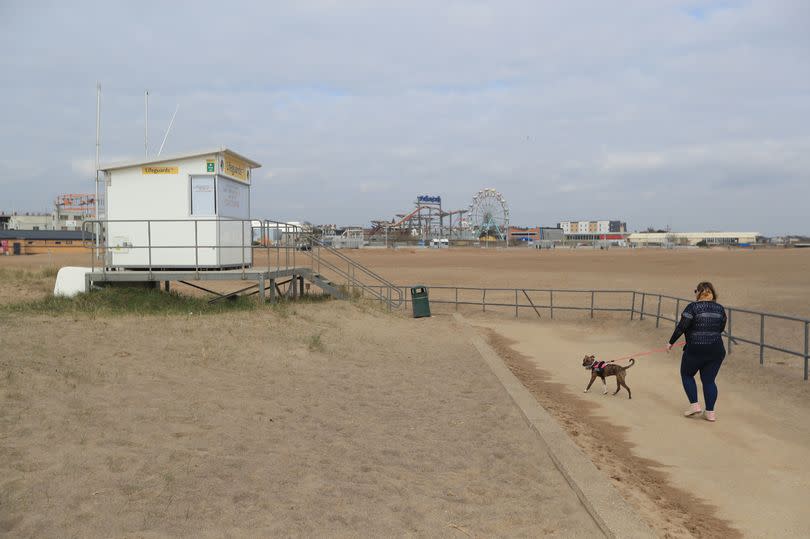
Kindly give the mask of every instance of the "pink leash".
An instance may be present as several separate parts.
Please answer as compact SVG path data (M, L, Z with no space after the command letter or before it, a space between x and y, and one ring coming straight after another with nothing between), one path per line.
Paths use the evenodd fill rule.
M668 347L664 347L641 352L621 357L611 360L611 362L626 360L654 354L659 353L666 352ZM673 344L673 348L684 346L686 341L682 341L677 343Z

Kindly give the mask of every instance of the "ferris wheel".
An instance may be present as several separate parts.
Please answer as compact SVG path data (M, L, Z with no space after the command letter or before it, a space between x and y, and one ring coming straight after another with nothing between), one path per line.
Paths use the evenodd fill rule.
M499 192L491 188L487 188L478 192L473 198L467 218L471 227L477 238L497 239L506 240L509 222L509 209L505 199Z

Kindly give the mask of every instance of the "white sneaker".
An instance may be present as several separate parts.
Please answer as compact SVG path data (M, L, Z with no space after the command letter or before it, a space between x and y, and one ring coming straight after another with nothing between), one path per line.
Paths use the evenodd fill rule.
M694 415L699 414L703 411L702 410L698 402L693 404L691 404L689 409L684 412L684 416L686 417L690 417Z

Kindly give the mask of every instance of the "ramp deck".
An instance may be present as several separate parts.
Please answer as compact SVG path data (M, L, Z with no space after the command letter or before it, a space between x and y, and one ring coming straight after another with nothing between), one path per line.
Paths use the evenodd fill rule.
M303 278L311 280L312 269L304 267L272 268L258 268L254 267L223 270L200 270L188 269L155 270L99 269L89 272L85 276L85 290L89 291L100 283L157 283L164 282L168 290L172 281L181 282L224 297L232 296L256 287L260 303L265 301L267 289L270 288L270 300L275 301L277 294L277 282L281 279L289 279L292 295L298 294L303 295ZM191 283L200 281L254 281L256 284L229 294L221 294Z

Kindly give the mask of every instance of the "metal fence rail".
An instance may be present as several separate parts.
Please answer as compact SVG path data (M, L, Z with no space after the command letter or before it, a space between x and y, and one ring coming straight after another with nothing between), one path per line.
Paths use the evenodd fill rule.
M741 342L759 347L759 360L761 366L765 364L765 350L772 350L804 359L804 380L808 380L810 361L810 319L735 307L726 307L727 321L725 334L727 341L727 352L731 354L735 345ZM681 304L685 307L692 300L656 293L638 291L634 293L631 320L636 311L641 319L645 316L656 318L656 327L660 327L661 319L678 324ZM767 333L773 325L765 323L769 320L787 322L789 326L782 325L779 329L784 334L793 334L796 339L787 339L794 342L799 340L801 348L789 348L785 345L781 346L768 341ZM747 330L758 329L758 338L751 336L750 332L746 335L740 331L734 333L742 315L749 317ZM662 312L662 304L665 300L674 303L674 309L672 317ZM645 311L645 302L648 297L654 301L657 310L653 313ZM637 312L635 306L637 296L641 296L641 307Z
M146 262L138 265L149 272L160 269L160 265L153 263L153 254L166 249L193 252L193 262L189 261L188 268L198 273L206 268L200 264L200 249L241 249L241 257L230 264L243 271L255 263L255 254L264 253L266 266L271 269L275 257L275 269L298 267L301 262L316 274L324 272L339 285L386 304L389 309L406 306L411 302L407 293L408 287L396 285L337 250L324 244L307 230L292 224L268 220L213 219L119 220L92 219L83 222L83 243L91 250L91 267L94 272L97 265L102 272L115 269L110 256L117 249L146 251ZM514 308L514 316L531 309L537 317L546 311L552 320L556 311L586 311L592 319L597 312L629 313L630 319L652 317L659 328L662 320L677 324L681 308L692 300L644 291L597 289L503 288L431 286L431 303L440 305L467 306L480 306L485 313L488 308ZM804 358L804 380L810 373L810 319L726 306L727 326L724 335L727 339L727 350L730 355L735 345L742 343L759 346L760 364L764 365L766 349ZM217 227L215 242L199 242L199 228L206 223L240 225L240 241L219 246L220 231ZM122 223L137 224L146 243L117 245L108 238L109 226ZM153 227L164 226L167 222L179 227L190 227L185 232L191 242L165 243L153 241ZM572 296L580 298L579 304L567 300ZM782 337L778 344L774 337ZM782 325L775 328L774 321Z
M296 267L296 252L300 246L301 238L304 234L300 227L286 223L269 220L243 219L191 218L187 219L89 219L82 222L82 243L89 250L91 257L90 264L93 271L98 267L103 272L114 266L111 255L116 252L141 252L146 254L146 260L134 264L151 272L160 269L163 264L153 262L153 254L165 250L187 253L193 253L193 260L183 265L196 271L206 269L206 265L200 263L200 251L213 249L221 251L241 250L240 259L229 265L243 269L250 267L253 263L252 257L258 252L266 253L266 267L273 267L273 258L277 269ZM130 225L128 232L143 237L142 242L129 242L117 244L108 237L111 225ZM171 225L174 233L189 239L180 243L163 238L159 241L153 232L157 227ZM240 241L220 244L222 225L240 227ZM200 239L200 227L214 224L216 241ZM251 253L251 261L244 255L248 249Z
M318 239L305 227L267 219L188 218L184 219L87 219L82 224L82 244L89 249L91 273L98 268L103 274L120 269L141 269L150 274L165 269L184 269L195 272L199 276L200 272L225 268L240 270L243 278L249 269L265 268L274 271L305 268L311 270L316 283L325 279L324 286L334 284L367 293L388 304L389 308L399 308L404 300L401 289L378 274ZM201 255L214 250L223 253L239 253L226 264L209 261L203 264ZM159 262L162 252L172 252L172 262ZM131 253L139 255L117 261L121 254ZM123 230L129 237L109 237ZM225 235L230 237L222 243Z
M645 291L596 289L499 288L463 287L438 285L428 287L431 293L430 303L436 305L452 305L456 311L461 306L480 306L483 312L494 307L513 309L515 317L519 317L521 311L530 311L540 318L544 312L553 320L556 311L586 311L592 319L597 312L628 313L631 320L654 317L657 329L663 320L676 325L680 318L681 309L694 300ZM730 355L737 344L743 343L759 347L759 364L765 364L765 350L771 350L802 358L804 362L804 380L808 380L810 373L810 319L733 307L725 307L727 315L726 329L723 334L727 342L727 351ZM408 287L401 287L405 307L412 302L407 293ZM580 303L563 301L571 296L580 297ZM740 324L742 316L749 317L745 324ZM774 341L779 336L785 342L778 344ZM604 297L610 297L612 301L605 303ZM782 323L778 327L773 322Z

